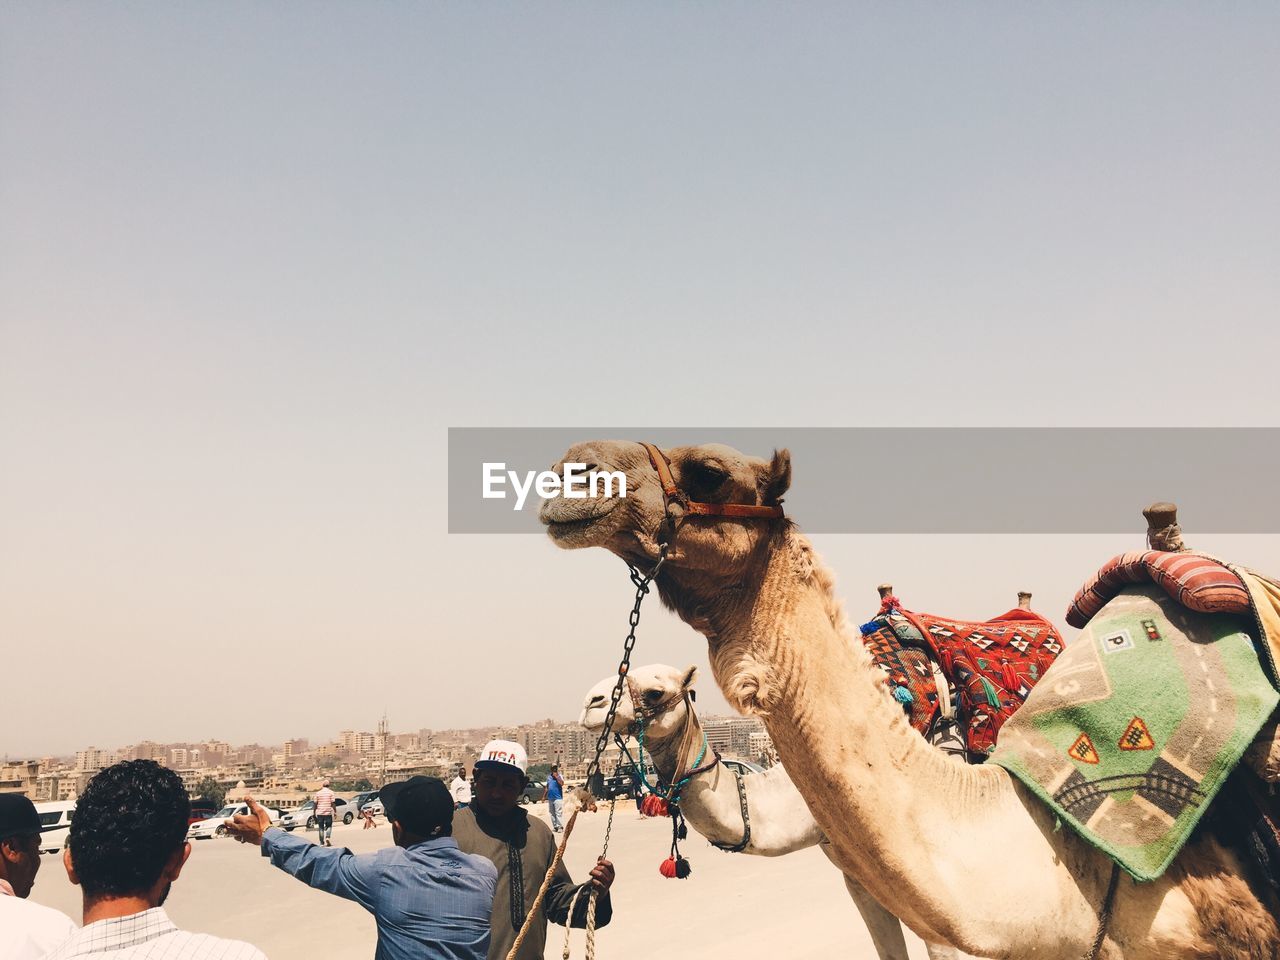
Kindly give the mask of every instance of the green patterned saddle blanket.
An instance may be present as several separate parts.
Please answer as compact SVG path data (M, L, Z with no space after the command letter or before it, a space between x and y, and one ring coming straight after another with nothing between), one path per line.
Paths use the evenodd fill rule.
M1164 873L1280 699L1262 669L1250 621L1237 615L1196 613L1179 604L1157 585L1130 586L1105 604L1075 641L1068 645L1020 710L1004 724L991 762L1003 766L1030 788L1086 840L1108 854L1137 880L1152 880Z

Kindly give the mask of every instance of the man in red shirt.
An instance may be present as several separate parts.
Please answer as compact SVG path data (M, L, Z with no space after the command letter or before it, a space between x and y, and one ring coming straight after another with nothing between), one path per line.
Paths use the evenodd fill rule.
M315 794L315 808L314 812L319 832L319 843L323 846L332 847L331 838L336 794L330 788L330 780L324 779L322 789Z

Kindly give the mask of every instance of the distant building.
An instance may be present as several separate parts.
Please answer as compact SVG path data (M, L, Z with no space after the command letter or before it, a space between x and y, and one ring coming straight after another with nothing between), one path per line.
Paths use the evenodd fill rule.
M776 751L770 736L767 732L752 732L748 738L750 753L749 759L759 762L763 758L767 759L770 765L776 761Z
M115 761L115 756L111 751L98 749L94 747L90 747L84 750L78 751L76 755L76 769L82 771L96 771L112 765Z
M0 793L19 793L30 797L35 793L40 765L38 760L7 763L0 765Z
M759 754L753 750L751 739L752 734L767 734L762 721L756 717L706 717L701 720L704 731L711 747L722 755L742 759L755 759Z

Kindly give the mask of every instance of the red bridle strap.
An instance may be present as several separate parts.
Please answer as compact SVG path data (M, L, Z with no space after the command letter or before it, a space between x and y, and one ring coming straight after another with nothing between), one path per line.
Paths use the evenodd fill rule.
M669 463L661 450L651 443L641 442L648 454L650 461L658 475L665 497L680 503L687 513L706 516L721 516L733 518L783 518L784 512L782 505L767 506L763 505L730 503L722 504L691 501L677 485L671 472Z

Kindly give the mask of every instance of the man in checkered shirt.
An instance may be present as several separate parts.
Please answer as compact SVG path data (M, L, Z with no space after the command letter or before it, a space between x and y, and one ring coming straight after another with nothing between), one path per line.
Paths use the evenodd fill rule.
M185 840L190 809L189 799L177 774L149 760L121 762L96 774L78 800L63 861L71 882L82 888L84 926L44 960L92 956L98 960L266 960L264 953L246 943L179 931L161 908L192 849Z

